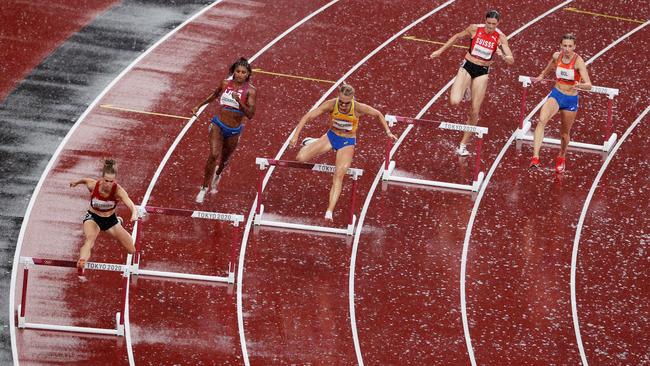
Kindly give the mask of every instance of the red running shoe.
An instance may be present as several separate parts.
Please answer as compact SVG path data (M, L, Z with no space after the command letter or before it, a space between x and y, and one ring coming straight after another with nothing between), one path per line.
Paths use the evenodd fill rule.
M556 160L556 172L561 173L565 170L565 157L562 157L558 156Z
M532 157L529 168L539 168L540 165L540 161L539 157Z

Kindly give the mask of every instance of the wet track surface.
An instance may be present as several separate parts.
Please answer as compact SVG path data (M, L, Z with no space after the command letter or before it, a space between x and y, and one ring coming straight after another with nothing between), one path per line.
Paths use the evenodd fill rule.
M481 196L391 183L372 184L384 157L385 134L374 119L363 118L353 166L365 170L357 191L357 208L367 203L362 230L354 239L258 227L243 236L241 280L236 286L139 277L130 284L129 340L18 329L17 344L21 364L129 364L128 353L135 364L248 365L296 364L329 365L467 364L578 365L585 356L593 365L647 363L647 325L636 320L648 316L646 281L647 205L648 167L641 151L647 124L642 121L613 158L589 206L577 261L577 303L585 355L578 350L571 310L570 280L572 243L581 209L606 154L569 150L569 170L562 176L525 170L532 150L529 143L507 145L518 118L521 87L516 76L537 74L557 46L552 42L569 27L579 35L577 52L587 60L604 50L589 66L592 83L622 89L615 103L615 130L620 137L650 102L643 92L650 77L644 69L622 76L616 69L618 58L637 62L635 47L647 48L648 29L641 30L611 49L607 47L650 16L650 8L575 1L535 19L561 2L532 1L521 4L501 0L493 5L506 15L499 27L507 34L530 24L510 40L517 64L495 63L479 123L490 129L484 148L483 171L494 170ZM150 205L249 214L257 188L256 156L294 158L297 148L282 149L298 118L326 94L332 83L354 67L347 80L357 88L357 98L387 113L462 122L468 105L450 108L446 92L424 111L423 107L454 75L465 50L451 48L438 61L425 58L437 45L399 36L365 62L360 62L383 42L444 2L417 1L407 13L398 2L340 1L295 29L256 58L254 82L260 92L256 117L247 124L230 166L224 172L217 194L209 194L203 206L194 203L206 152L206 126L216 107L212 104L189 128L158 177L153 173L187 120L95 107L71 136L45 180L31 213L20 254L75 258L80 239L79 218L85 207L86 194L66 187L72 177L95 174L100 158L109 152L120 161L120 181L138 204L152 181ZM19 225L30 195L51 155L76 118L112 78L141 51L201 7L199 3L164 7L152 2L126 2L99 16L50 55L0 106L3 155L7 212L3 217L7 280ZM99 103L183 116L220 81L232 59L257 53L274 38L323 5L319 3L226 1L215 5L154 50L109 90ZM224 275L231 242L231 226L173 217L151 217L137 229L145 268ZM119 277L99 272L80 279L72 272L39 269L30 279L32 321L110 327L118 301ZM413 129L395 155L400 174L464 183L472 179L472 159L460 159L453 154L458 135L435 129ZM330 179L327 175L279 169L272 174L264 193L267 210L274 218L320 224ZM403 35L441 42L470 23L481 21L479 1L457 0L446 5ZM581 95L581 111L571 135L579 141L599 141L604 113L603 96ZM109 238L100 238L92 259L123 264L124 256ZM333 225L344 226L350 189L346 182ZM300 137L322 135L326 122L322 117L308 125ZM528 111L549 91L543 87L530 89ZM541 151L545 168L551 164L557 149L546 146ZM547 135L558 134L556 121L547 127ZM587 37L591 29L601 29L602 37ZM333 163L331 153L317 161ZM467 317L469 332L463 332L463 316Z

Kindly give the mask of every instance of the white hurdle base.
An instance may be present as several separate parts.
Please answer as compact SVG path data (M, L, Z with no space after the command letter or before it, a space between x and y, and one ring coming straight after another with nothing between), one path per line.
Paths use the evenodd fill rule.
M57 331L77 333L108 335L119 336L124 336L124 325L120 323L121 314L119 311L116 315L116 328L114 329L97 328L87 327L72 326L36 323L32 323L26 322L25 317L18 316L18 328ZM21 303L18 306L18 314L21 314Z
M261 205L260 209L260 213L256 214L254 220L254 225L259 226L266 226L282 228L286 228L307 231L311 231L347 235L354 235L354 228L357 219L355 214L353 217L352 223L348 225L346 229L312 225L265 220L263 219L264 209L264 205Z
M479 190L484 179L484 172L479 172L477 181L473 181L471 185L429 180L396 176L392 175L395 168L395 161L390 161L388 169L383 169L382 180L387 181L391 181L415 184L429 186L440 187L458 190L477 192Z
M568 146L578 148L590 150L594 150L608 152L612 149L617 140L617 133L612 133L609 139L602 144L594 144L572 141L569 142ZM531 127L530 121L525 121L524 128L522 129L517 129L517 139L529 141L534 141L534 135L528 133ZM542 142L547 144L558 145L562 144L560 139L559 139L545 137Z
M188 280L194 280L210 282L221 282L225 283L234 284L235 278L235 272L229 272L227 277L221 276L201 275L184 273L153 270L139 269L139 263L133 266L132 274L142 276L160 277L181 279Z

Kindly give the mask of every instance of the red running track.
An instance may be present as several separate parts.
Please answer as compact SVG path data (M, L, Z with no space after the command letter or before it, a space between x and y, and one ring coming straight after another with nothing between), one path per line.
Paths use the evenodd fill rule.
M343 238L262 228L253 232L248 241L241 284L246 355L242 353L233 286L140 277L130 285L130 329L135 364L357 364L349 316L350 241ZM530 175L525 168L531 149L525 144L521 151L510 148L496 170L482 200L471 237L467 268L468 311L473 349L478 364L580 364L580 360L572 331L568 276L574 230L586 193L602 161L600 157L571 151L569 170L559 186L547 175ZM356 322L364 364L469 364L460 315L458 275L465 228L473 205L472 196L390 184L373 197L360 238L354 285ZM183 115L219 81L230 62L240 55L253 55L273 38L323 4L274 3L273 7L226 1L214 7L153 51L110 90L99 103ZM120 161L120 180L135 201L140 203L159 163L185 121L95 108L68 140L56 164L46 178L30 216L21 255L74 258L81 238L78 218L85 208L86 196L66 187L69 179L97 172L98 158L109 152ZM206 152L205 126L214 106L205 112L176 148L150 195L150 205L248 214L257 190L255 156L275 156L299 119L332 85L257 73L254 80L260 92L257 117L249 123L215 196L211 194L203 206L194 204ZM403 12L399 3L339 2L294 31L254 61L254 66L268 71L334 81L385 40L440 4L423 1L411 5L415 12ZM598 25L604 37L580 37L578 52L587 58L637 25L559 10L511 40L518 62L510 68L500 63L493 70L481 121L490 128L484 163L489 167L516 125L519 87L516 75L537 73L555 47L551 41L572 23L581 34ZM453 75L464 51L452 49L438 62L424 59L435 46L397 39L349 77L361 100L394 114L415 115ZM142 267L222 275L227 263L230 233L228 225L213 225L184 218L153 217L139 227L138 239L144 246ZM30 281L30 311L41 321L110 326L118 300L119 276L89 274L83 284L72 272L43 270ZM17 335L21 363L129 364L125 340L19 329ZM266 208L274 214L319 222L330 180L302 171L276 170L265 191ZM468 180L472 167L449 158L457 137L429 131L415 131L397 153L398 168L429 177ZM641 72L622 77L613 66L622 53L643 68L631 45L648 43L645 29L594 62L591 73L593 82L622 89L616 108L618 136L647 105L648 97L629 86L646 84L649 78ZM631 364L643 357L643 345L633 332L612 334L587 325L583 337L591 364ZM481 20L478 1L458 1L411 30L413 36L443 41L458 28ZM354 166L366 169L358 191L363 202L382 161L384 134L375 121L363 120ZM632 328L641 326L632 318L606 313L587 286L581 288L578 301L585 324L625 322ZM527 3L523 12L507 2L496 4L506 15L501 27L507 34L559 3ZM627 264L618 257L592 264L581 252L579 275L598 286L613 286L632 277L608 277L600 283L597 273L608 273L607 263ZM123 262L115 243L102 237L92 257L99 262ZM431 109L428 116L462 121L462 108L450 111L443 96ZM600 124L599 114L581 113L573 136L592 138L585 126ZM623 16L640 17L633 9L590 8L587 2L570 6ZM618 153L634 162L642 139L631 138ZM636 253L634 224L618 229L631 239L626 253ZM308 126L303 135L322 134L326 125L322 119ZM626 360L613 357L623 339L632 351ZM608 191L602 194L624 213L626 206ZM583 97L582 110L593 111L600 106ZM336 224L344 224L344 206L335 211ZM647 191L642 190L629 200L646 200ZM586 237L599 224L588 222ZM541 100L544 90L530 96L530 100ZM292 148L282 158L292 159L297 150ZM645 175L635 175L636 183L643 185ZM637 306L638 311L647 315L647 307ZM551 149L542 150L549 162ZM602 250L592 256L606 258ZM524 225L537 217L536 225Z
M2 14L2 26L0 30L0 57L3 61L0 70L4 76L0 79L0 102L4 99L29 72L35 67L60 44L91 21L95 17L118 2L114 0L72 0L59 4L47 4L32 2L20 2L4 1L0 3L0 14Z

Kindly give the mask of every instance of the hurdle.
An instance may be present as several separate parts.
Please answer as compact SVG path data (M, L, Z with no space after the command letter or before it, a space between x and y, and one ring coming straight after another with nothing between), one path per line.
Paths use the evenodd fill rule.
M578 91L606 95L608 99L608 107L607 119L604 131L603 144L597 144L574 141L570 141L567 146L590 150L595 150L609 152L617 141L617 134L613 132L613 101L615 97L619 95L619 89L599 86L593 86L590 91L583 90ZM534 135L528 133L532 125L530 118L525 116L526 108L526 101L528 88L533 84L533 77L527 76L519 76L518 81L522 83L523 88L522 93L520 114L519 127L516 133L516 138L519 140L534 141ZM543 143L558 145L562 144L560 139L544 137ZM539 81L542 83L553 83L557 80L551 79L544 79ZM543 105L540 104L528 115L531 116Z
M124 336L124 319L123 312L116 312L116 327L112 329L74 326L37 323L31 323L26 320L28 282L30 267L41 266L49 266L65 268L77 268L77 261L26 257L20 257L20 262L23 266L23 284L21 297L21 301L18 306L18 328L47 330L80 333L97 334L105 335ZM122 309L125 309L130 266L126 265L106 263L86 262L84 268L88 270L118 272L122 272L123 280L123 287L122 296L123 298Z
M346 173L352 178L352 191L349 210L349 219L347 228L338 228L322 226L266 220L263 218L264 212L263 197L262 192L264 176L264 171L270 166L309 170L328 173L335 173L336 166L314 163L304 163L300 162L262 158L257 157L256 162L260 169L260 178L258 186L258 197L254 221L254 225L259 226L267 226L320 232L349 235L353 235L357 218L355 214L355 207L356 185L358 179L363 173L363 169L353 168L349 168Z
M458 190L477 192L479 190L484 178L484 173L480 171L481 166L481 153L483 141L483 136L488 133L489 128L448 122L419 119L393 115L386 115L385 119L392 128L397 122L409 124L414 126L421 123L436 124L441 129L456 131L468 132L476 134L478 138L475 160L474 174L472 184L463 184L414 178L393 175L397 163L391 159L391 150L393 146L392 141L388 139L384 169L382 175L382 180L387 181L391 181L421 185L448 188Z
M223 282L233 284L235 279L236 251L236 247L238 240L236 229L244 219L243 215L224 213L182 209L157 207L153 206L138 206L138 215L142 217L148 214L188 217L200 219L231 222L232 224L232 241L227 276L216 276L164 271L141 269L140 264L141 253L140 249L141 245L139 239L136 245L136 252L133 265L132 273L136 275L182 279L215 282Z

